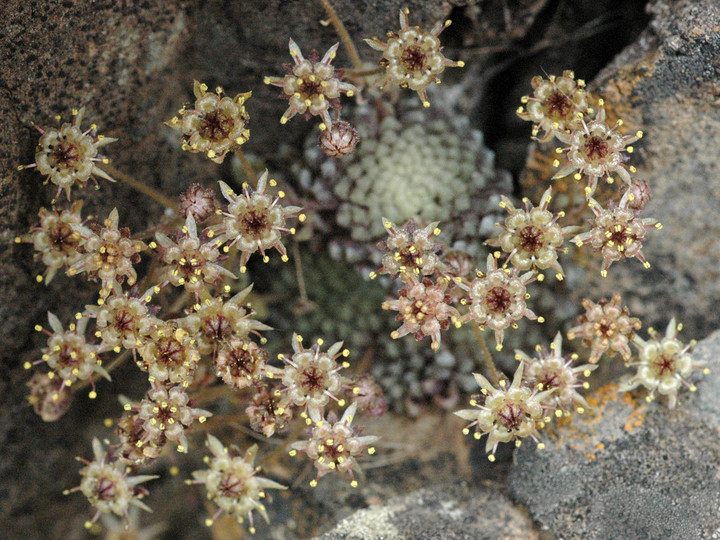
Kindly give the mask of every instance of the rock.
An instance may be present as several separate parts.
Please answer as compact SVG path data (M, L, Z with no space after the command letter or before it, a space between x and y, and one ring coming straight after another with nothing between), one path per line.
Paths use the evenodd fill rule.
M645 215L662 221L663 230L650 232L643 251L652 267L646 271L637 260L613 264L606 278L601 278L599 265L593 262L577 281L573 297L577 305L584 296L595 300L620 292L633 315L640 317L645 326L663 327L672 314L683 322L689 334L699 338L709 333L718 322L708 313L713 313L720 298L720 209L720 148L716 143L720 134L720 102L718 98L720 75L717 59L720 48L720 5L699 0L656 0L647 7L653 17L650 27L595 79L592 90L605 99L610 111L625 120L629 130L642 129L646 136L635 144L636 152L631 161L639 166L635 177L648 180L654 198L645 210Z
M671 539L708 538L719 530L720 482L720 400L716 394L720 381L720 332L716 332L696 346L694 357L707 362L711 372L698 382L696 393L681 391L677 408L669 411L663 396L648 404L643 390L627 394L618 394L616 384L609 384L594 392L588 399L593 411L554 428L544 436L547 449L538 452L533 445L523 445L516 454L507 484L512 497L527 507L533 519L558 538L571 539L631 538L636 539L664 538Z
M388 500L384 504L359 511L342 521L331 531L318 537L317 540L357 540L432 539L455 540L510 539L525 540L537 539L538 535L524 511L514 505L496 485L489 484L473 487L463 483L426 488Z

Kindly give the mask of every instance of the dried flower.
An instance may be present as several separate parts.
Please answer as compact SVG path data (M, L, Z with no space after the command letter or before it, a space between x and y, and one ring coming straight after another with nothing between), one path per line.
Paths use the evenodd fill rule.
M102 513L113 513L119 516L127 517L130 504L148 511L152 511L140 499L147 494L147 490L137 486L141 483L159 477L155 475L148 475L128 476L126 466L122 462L112 460L104 450L99 440L95 438L92 443L94 456L93 461L80 460L87 465L79 471L82 478L80 486L64 491L66 495L73 492L80 491L86 496L91 504L97 509L93 518L85 524L88 528L99 518Z
M336 360L341 356L345 358L349 355L349 351L345 349L341 351L343 342L335 342L325 353L319 350L324 341L320 339L308 349L304 348L301 335L293 334L292 345L294 352L290 359L281 354L281 358L286 364L282 371L283 393L290 403L322 416L321 412L331 398L337 401L340 406L344 405L344 399L339 399L335 396L351 381L338 373L341 369L349 367L349 363L345 361L339 366Z
M629 202L628 206L637 211L642 211L652 199L652 195L648 184L645 180L639 179L635 179L628 185L624 185L621 193L621 197L625 192L629 192L629 197L628 195Z
M33 406L34 411L46 422L52 422L57 420L65 414L71 405L72 399L72 394L70 388L63 384L62 379L50 372L48 373L35 373L27 384L30 389L30 394L28 398L29 403Z
M284 124L298 113L304 115L307 120L312 116L321 116L320 130L331 129L332 123L329 108L340 110L340 93L346 93L350 98L358 90L354 85L341 81L342 71L336 71L331 62L335 58L339 43L332 46L321 59L316 51L312 51L308 58L304 58L297 44L290 38L288 48L295 64L283 66L288 73L283 77L264 77L265 84L282 87L283 91L282 97L289 100L289 104L279 123Z
M208 499L213 500L219 508L215 515L206 521L207 526L211 526L216 518L223 512L237 516L238 522L243 522L246 515L250 524L249 531L255 533L252 511L257 510L267 522L268 518L265 507L259 500L266 498L265 489L288 489L277 482L255 475L258 469L253 465L258 449L258 445L253 445L245 452L244 456L233 456L223 444L216 438L208 433L207 445L212 453L212 457L206 457L205 462L210 466L208 470L196 471L192 472L194 480L187 483L204 484L207 491Z
M567 332L567 336L571 341L577 337L582 339L585 346L591 349L589 363L597 363L601 356L606 353L612 357L616 352L620 353L624 361L628 361L632 355L629 344L633 337L635 331L641 329L641 323L639 319L630 316L628 308L621 305L622 300L620 295L614 295L611 300L603 299L595 303L588 299L583 299L582 304L586 312L577 319L576 325Z
M275 386L271 386L266 384L256 385L256 391L250 403L245 411L250 421L251 428L256 431L263 433L266 437L270 437L277 432L281 432L287 429L289 423L293 416L291 408L287 406L287 400L283 398L282 392Z
M568 133L562 132L556 132L556 138L570 146L563 149L558 149L558 153L565 153L568 163L555 173L554 179L562 178L574 172L574 178L579 181L584 173L589 179L589 183L585 189L586 198L590 198L596 190L598 180L604 177L609 184L614 181L612 176L615 172L627 185L631 183L630 172L635 172L635 167L624 165L627 158L625 152L629 153L633 152L633 147L629 145L642 137L642 132L638 131L633 135L622 135L617 131L623 122L619 120L613 128L607 124L605 110L601 107L593 120L588 123L581 119L581 126ZM560 166L560 161L555 159L554 166Z
M393 278L402 274L419 274L425 276L433 274L439 267L439 258L436 253L441 248L434 239L440 232L437 222L433 222L422 228L413 220L407 221L403 227L399 227L383 217L383 224L389 236L386 240L378 243L378 248L385 252L382 259L382 267L378 270L378 274L388 274ZM374 278L377 274L372 272L369 277Z
M397 300L387 301L382 304L383 309L397 311L396 321L402 321L402 326L390 334L393 339L397 339L410 333L419 341L427 336L431 337L431 348L436 351L440 347L441 339L440 331L449 329L451 322L459 326L460 315L456 308L452 306L452 298L446 292L450 281L449 278L439 277L436 284L428 278L424 278L420 281L412 275L408 275L405 281L406 288L401 289Z
M487 326L495 331L496 342L498 350L502 349L503 331L510 326L516 326L516 322L524 317L544 323L543 317L538 317L526 306L526 300L529 296L526 291L526 285L534 279L532 272L528 272L520 276L516 276L516 268L511 270L498 268L496 259L492 254L487 257L487 274L477 271L477 276L470 284L460 283L460 287L469 292L470 303L469 311L462 319L462 323L472 320L483 329Z
M98 346L87 343L84 335L89 319L83 317L79 314L76 315L77 323L70 324L69 329L65 331L59 319L53 314L48 312L49 324L53 332L43 329L39 324L34 328L38 331L44 331L49 337L46 347L42 349L42 359L35 364L45 362L51 370L52 375L48 374L49 378L59 377L62 381L61 390L79 380L89 380L94 388L90 394L91 398L96 397L92 375L98 374L110 381L110 376L105 369L101 367L102 362L98 356ZM24 367L29 370L31 365L28 361Z
M538 141L545 142L557 133L564 133L573 131L581 125L580 119L588 110L587 94L584 81L580 79L576 80L573 71L567 70L559 77L550 74L547 80L540 76L533 77L531 84L533 88L533 96L522 96L521 101L527 108L519 107L517 113L521 119L534 122L532 136L536 137L541 129L544 133Z
M74 118L72 124L65 123L58 129L39 130L42 135L37 146L35 157L35 163L27 166L19 166L20 171L25 168L36 167L40 173L47 176L47 180L58 186L58 196L64 189L69 201L73 184L77 182L81 187L85 187L90 179L94 179L93 175L99 176L112 182L116 181L95 164L100 161L107 164L107 159L98 154L98 148L118 140L95 133L97 128L94 123L87 131L82 132L80 127L85 111L84 107L80 109L73 109L72 113Z
M188 189L179 196L179 215L186 218L192 214L197 224L205 221L215 214L218 206L214 191L210 188L206 188L196 183L189 185Z
M83 223L81 212L83 201L75 201L69 209L62 210L41 208L39 212L40 223L34 227L29 235L15 238L15 242L32 241L36 254L47 267L44 274L46 284L50 283L60 268L68 268L77 262L82 256L79 249L91 232Z
M187 452L188 443L185 431L190 428L195 419L203 423L213 414L208 411L192 407L190 399L182 386L166 386L153 383L152 387L137 408L127 403L124 407L126 411L135 410L139 419L143 421L143 428L149 440L156 440L162 435L169 441L177 444L177 450L183 453Z
M305 452L314 463L318 475L310 483L314 488L318 479L331 471L346 472L350 474L352 487L357 487L357 482L354 478L354 472L362 472L356 460L366 452L371 455L375 452L374 448L369 446L378 440L378 436L360 436L360 430L351 426L358 404L353 402L345 411L338 422L331 412L326 421L316 409L310 411L313 424L309 440L292 443L290 454L294 456L297 452Z
M198 295L201 290L205 289L205 284L213 285L219 280L224 281L224 278L237 278L234 274L217 263L220 254L216 241L211 241L198 237L196 222L192 215L188 215L184 225L177 235L177 241L173 241L167 236L161 233L156 233L156 238L164 267L160 279L175 286L183 286L188 291Z
M385 69L385 73L378 83L381 89L389 84L409 88L417 92L424 106L430 106L425 88L434 83L440 84L439 74L443 72L446 67L464 67L464 61L453 61L445 58L441 51L442 47L438 38L441 32L451 24L450 20L437 22L428 33L417 26L409 26L409 8L400 9L400 30L396 32L388 32L388 39L385 43L376 37L364 40L370 47L383 53L383 58L380 63Z
M266 350L248 339L231 338L220 346L215 363L218 377L222 378L225 383L239 390L252 386L263 377L269 354Z
M502 379L499 384L500 388L496 388L480 374L473 374L482 391L480 397L469 402L475 408L457 411L455 415L472 422L462 430L467 436L471 427L475 427L474 437L478 439L483 435L487 434L486 452L490 453L489 460L493 462L498 443L515 440L518 447L520 443L520 439L530 437L538 443L538 448L543 448L545 444L537 442L538 424L543 421L544 403L551 394L552 390L538 392L529 388L523 381L524 363L520 363L514 375L512 384L508 387L506 379Z
M318 144L326 155L336 158L345 156L353 153L360 140L358 132L349 122L343 121L336 121L332 127L321 132Z
M372 417L380 417L388 410L388 404L382 388L371 375L366 373L354 379L352 389L346 390L346 397L358 404L358 411L366 413Z
M217 163L222 163L226 155L246 142L250 135L250 130L246 127L249 120L249 115L244 106L245 101L251 97L251 92L239 94L232 98L223 95L222 87L217 87L215 93L208 93L207 85L194 80L194 93L196 98L194 109L188 109L184 106L179 112L181 119L176 116L167 122L168 126L183 131L183 150L206 154L208 158Z
M631 191L626 191L618 206L610 205L605 209L594 199L589 199L589 205L595 217L591 222L592 227L590 231L577 235L570 240L579 247L586 243L590 244L594 251L599 251L603 257L601 273L605 278L608 269L614 261L623 260L635 257L641 261L646 269L651 265L644 257L641 250L645 240L646 230L653 228L659 229L663 227L657 220L650 218L640 218L639 213L629 208Z
M223 196L229 203L221 225L213 228L211 234L216 235L216 241L218 246L224 243L230 243L223 249L228 252L230 247L236 245L241 253L240 271L245 272L247 262L251 254L259 250L265 263L270 260L265 251L274 247L280 253L284 262L288 259L285 248L281 241L282 235L288 233L294 234L295 228L286 229L286 219L296 216L302 208L294 206L283 206L279 204L279 199L285 196L281 190L277 196L272 197L267 194L268 186L274 187L278 184L272 179L268 180L268 171L266 170L258 180L257 188L253 190L247 184L243 184L243 191L241 195L236 194L228 185L221 181L219 182ZM303 221L305 216L301 214L298 218Z
M682 324L676 324L676 319L672 318L665 332L665 336L659 339L655 330L649 329L650 339L646 341L635 335L632 343L638 348L639 356L638 362L633 363L637 368L637 373L621 385L621 391L629 391L641 385L651 391L646 400L651 401L654 397L655 391L668 397L668 408L673 409L677 402L677 394L682 384L694 392L697 388L688 380L693 370L704 368L705 362L694 359L690 353L696 344L695 339L686 345L677 339L678 332L682 329ZM706 375L710 371L706 368L702 370Z
M529 387L535 387L539 390L553 390L552 394L548 396L547 401L555 410L556 416L561 416L563 411L567 413L576 407L580 414L588 408L588 404L582 396L576 390L581 387L588 389L588 382L580 382L580 375L589 376L591 371L597 368L597 365L586 364L573 367L574 362L578 359L578 355L574 354L569 358L562 357L562 334L558 332L550 346L550 352L538 346L536 357L532 358L522 351L516 350L515 359L525 364L525 377Z
M124 282L131 286L137 281L137 273L132 266L140 261L140 253L146 249L146 245L142 241L130 239L130 230L126 228L118 229L119 215L115 207L104 222L104 226L84 239L81 250L84 255L66 272L70 275L86 272L91 279L97 276L102 280L101 296L107 297L116 282L120 284Z
M532 270L544 270L552 267L556 272L556 278L562 280L564 273L558 261L558 251L564 251L562 246L566 234L574 231L576 227L560 227L557 222L559 218L564 216L564 212L555 215L547 209L552 197L552 191L549 187L544 193L538 207L534 207L528 199L524 199L525 210L516 209L510 200L503 196L500 206L506 209L510 215L504 222L503 231L498 238L486 241L487 245L498 246L508 254L508 259L514 267L521 271Z

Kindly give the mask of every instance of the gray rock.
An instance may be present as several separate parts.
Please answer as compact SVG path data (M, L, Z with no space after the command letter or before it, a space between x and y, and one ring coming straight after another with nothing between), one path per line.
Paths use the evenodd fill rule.
M530 540L538 538L526 513L511 502L497 486L491 484L472 487L465 484L454 484L420 490L388 500L383 505L361 510L342 521L331 531L319 537L318 540L355 540L430 539L460 540L505 539Z
M523 445L517 453L508 480L509 491L516 500L527 507L532 518L557 537L567 539L646 538L683 539L715 538L720 524L720 481L717 472L720 467L720 402L716 392L720 381L720 332L716 332L697 346L694 357L708 362L711 373L698 382L696 393L680 392L678 407L669 411L662 397L648 404L643 390L627 394L618 394L616 385L610 384L594 392L588 400L593 409L589 414L574 417L567 425L555 426L544 438L548 448L539 452L531 445Z

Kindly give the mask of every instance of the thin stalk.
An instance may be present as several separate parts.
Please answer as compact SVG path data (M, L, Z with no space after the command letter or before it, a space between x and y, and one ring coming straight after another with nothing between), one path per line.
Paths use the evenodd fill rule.
M491 376L493 384L498 385L500 380L498 371L493 361L492 356L486 344L482 331L477 323L473 324L473 328L476 338L480 345L482 351L485 364Z
M360 58L357 50L344 25L337 15L329 0L320 0L341 40L349 55L355 69L360 70L363 68L363 64Z
M239 159L247 180L249 184L256 188L258 180L253 168L249 161L239 146L234 152Z
M298 244L295 240L292 245L296 276L300 297L301 305L306 306L311 305L308 297L304 278L302 268L302 264Z
M162 205L176 212L177 213L179 209L177 204L171 199L159 191L118 170L111 165L107 164L103 164L100 168L112 177L124 182L133 188L150 197Z

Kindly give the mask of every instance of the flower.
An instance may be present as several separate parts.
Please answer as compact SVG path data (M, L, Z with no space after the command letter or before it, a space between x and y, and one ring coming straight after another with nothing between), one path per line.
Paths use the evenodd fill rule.
M246 515L250 524L249 531L255 533L252 511L257 510L267 522L268 518L265 506L259 501L267 497L265 489L288 489L275 481L255 475L258 469L253 464L259 447L255 444L249 448L243 456L233 456L229 451L217 438L208 433L207 444L213 457L206 457L205 461L210 469L192 472L194 480L187 483L204 484L207 491L208 499L212 500L220 507L214 516L206 521L207 526L211 526L216 518L224 512L235 515L240 523Z
M339 366L336 360L340 357L348 357L350 352L346 349L341 351L343 342L335 342L325 353L319 350L324 341L320 339L308 349L304 348L301 335L293 334L292 343L294 353L289 359L283 354L281 358L286 364L282 371L283 392L286 398L291 404L302 407L321 416L321 412L331 398L337 401L340 406L344 406L344 399L339 399L334 395L342 390L343 385L348 385L350 381L338 373L341 369L349 367L349 363L344 362Z
M231 338L220 346L215 363L217 376L222 378L225 383L239 390L252 386L263 377L269 354L266 350L248 339Z
M221 345L233 337L244 339L248 337L251 333L260 336L259 331L271 330L271 328L255 319L256 314L249 304L243 302L252 289L252 284L227 300L220 297L207 299L195 306L195 312L178 321L189 332L197 342L197 347L201 354L208 354L212 352L214 356ZM265 343L265 338L261 338L261 342Z
M332 127L321 132L318 144L326 155L337 158L351 154L355 149L360 140L358 132L349 122L343 121L336 121Z
M200 356L194 341L188 332L173 322L162 322L152 329L138 350L142 359L138 366L149 373L149 382L166 382L172 384L182 384L186 389L192 381Z
M93 175L99 176L112 182L116 181L95 164L100 161L107 164L107 159L98 154L98 149L118 139L97 135L95 123L89 129L82 133L80 126L85 112L84 108L72 110L73 118L72 124L64 123L60 128L45 130L38 128L42 135L37 146L35 157L35 163L27 166L19 166L20 171L25 168L36 167L40 173L47 176L47 180L58 186L57 196L64 190L69 201L73 184L77 183L82 187L86 186L89 179L94 179Z
M496 258L491 254L487 257L487 274L477 271L477 276L470 284L459 283L460 287L469 292L470 303L469 312L461 319L462 323L472 320L482 328L486 326L494 330L498 350L502 349L503 331L524 317L533 320L537 319L541 324L545 320L535 315L526 305L526 300L529 296L526 292L526 285L534 279L532 272L528 272L518 277L515 269L498 269Z
M217 87L215 93L207 93L208 88L206 84L194 80L194 92L196 99L193 109L182 108L179 112L181 119L176 116L166 123L170 127L181 130L183 134L182 149L195 153L205 153L208 158L217 163L222 163L226 155L243 144L249 139L250 131L246 126L249 120L249 115L244 106L245 101L251 97L251 92L239 94L232 98L224 96L222 87Z
M350 98L358 90L354 85L341 81L342 71L336 71L331 62L335 58L339 43L334 44L320 60L317 51L313 51L306 60L296 43L290 38L289 43L289 50L295 64L284 66L288 73L283 77L264 77L265 84L282 87L283 91L281 96L289 100L289 104L279 123L284 124L298 113L304 115L307 120L312 116L321 116L322 122L319 127L322 131L332 128L332 123L329 108L339 110L341 106L339 100L341 93L346 93Z
M84 225L81 215L82 201L75 201L69 209L62 210L41 208L39 214L40 222L31 232L34 248L41 260L47 267L45 271L45 284L50 283L60 268L68 268L75 264L82 256L80 249L86 240L92 233L90 229ZM15 241L19 242L23 240L19 236Z
M373 272L369 277L374 278L378 274L388 274L393 278L401 274L420 274L425 276L433 274L440 265L440 260L436 253L441 247L435 242L435 238L440 232L437 221L433 222L422 228L412 219L407 221L401 228L383 217L383 225L390 237L378 243L378 247L384 252L382 259L382 267L378 270L377 274Z
M452 298L446 292L450 282L450 278L439 277L436 284L428 278L424 278L420 281L411 274L405 280L406 288L401 289L397 300L387 301L382 304L383 309L397 311L396 321L402 321L402 326L390 334L393 339L397 339L410 333L414 334L415 339L419 341L427 336L431 337L431 348L435 351L439 349L441 340L440 332L449 328L451 322L459 326L460 313L452 305Z
M125 404L126 409L117 422L115 430L120 442L115 451L119 460L131 466L138 466L149 463L158 457L167 443L167 438L164 430L159 430L152 426L151 432L145 428L146 420L139 415L140 405Z
M118 229L119 215L115 207L104 222L104 226L84 239L81 250L83 255L67 272L71 276L80 273L87 272L90 278L99 277L102 281L101 297L108 296L115 283L121 284L126 281L131 287L137 280L137 273L132 266L140 261L140 253L147 248L142 241L130 239L130 230L126 228Z
M184 431L190 428L195 419L203 423L213 414L208 411L192 407L189 397L182 386L166 386L154 383L145 397L136 408L129 404L124 405L125 411L136 410L138 419L143 420L143 429L148 440L157 440L163 435L167 441L176 442L178 452L187 453L188 442Z
M628 195L629 202L628 206L633 209L641 212L652 199L652 196L649 185L646 180L639 179L635 179L628 185L623 186L622 196L625 192L629 192L629 197Z
M44 331L49 337L46 347L42 349L42 359L36 363L45 362L51 370L52 375L48 374L48 378L52 379L56 376L63 380L60 390L70 386L78 380L90 380L93 387L90 398L96 397L92 375L98 374L110 381L110 376L101 365L102 361L98 358L98 345L88 344L84 336L89 319L76 314L77 323L69 324L69 329L65 331L59 319L53 314L48 312L49 324L53 332L43 329L39 324L34 328L38 331ZM24 368L29 369L32 365L27 361Z
M103 351L112 349L116 352L120 352L120 347L130 350L134 350L141 346L143 340L160 321L148 312L147 301L151 292L144 293L141 298L132 297L126 292L114 290L114 294L105 299L100 299L98 306L86 306L86 314L96 319L96 330L95 335L103 340L98 350Z
M57 420L65 414L69 408L72 402L72 393L69 387L63 384L63 380L50 373L35 373L27 384L30 389L30 394L27 398L29 403L33 406L34 412L40 416L46 422L52 422Z
M621 391L629 391L641 385L651 391L646 400L651 401L654 397L655 391L668 397L668 408L673 409L677 402L677 394L682 384L694 392L697 388L688 379L694 369L704 368L705 362L693 359L691 353L696 342L692 340L687 346L677 339L677 335L682 328L682 324L676 324L676 319L672 318L668 325L664 337L658 339L657 334L653 329L649 329L650 339L646 341L635 335L632 343L637 347L639 355L638 362L633 363L637 368L637 373L626 381L620 387ZM702 371L706 374L710 371L706 368Z
M578 356L574 353L568 360L562 356L562 334L558 332L550 346L550 353L538 346L536 358L532 358L522 351L516 350L515 358L525 364L525 377L529 386L535 387L539 390L550 390L554 391L547 398L547 403L556 409L555 416L561 416L563 411L567 413L575 407L581 414L589 406L583 397L576 391L579 387L588 388L588 382L580 383L580 375L589 376L591 371L597 368L597 365L586 364L573 367L573 363L577 360Z
M350 426L358 407L357 403L352 403L345 411L338 422L331 414L326 421L317 410L310 410L311 418L314 423L308 440L292 443L290 455L294 456L298 452L305 452L314 463L318 475L309 484L314 487L318 479L331 471L346 472L350 474L352 487L357 487L357 482L354 478L354 472L362 472L356 460L366 452L372 455L376 449L368 446L379 440L378 436L359 436L360 430Z
M635 172L635 167L627 167L624 162L627 158L625 152L630 153L634 150L629 145L642 137L642 131L638 131L633 135L621 135L617 129L622 125L622 121L618 121L614 127L610 127L605 121L606 115L604 108L600 108L593 120L588 123L583 119L580 126L569 132L556 132L556 138L570 146L563 149L558 149L558 153L565 153L568 163L555 173L554 179L562 178L574 172L574 178L579 181L583 174L589 177L589 183L585 190L586 197L590 198L595 192L599 178L604 177L609 184L613 182L612 174L616 173L627 185L631 183L630 172ZM554 166L560 166L560 161L555 159Z
M274 433L286 430L293 416L292 409L283 405L284 400L280 390L275 386L264 384L260 384L255 387L256 390L250 403L245 410L250 422L251 428L255 431L263 433L267 437L271 437Z
M237 195L225 182L219 182L223 196L229 203L227 209L223 214L222 224L211 229L218 246L228 242L228 246L225 246L224 251L229 251L229 247L236 245L241 253L240 273L246 272L246 264L251 254L259 250L265 263L270 260L265 251L273 247L281 254L283 261L287 261L287 253L281 241L282 234L289 233L294 234L295 228L285 228L286 219L294 217L302 208L294 206L283 206L277 203L285 194L281 190L277 196L272 197L267 194L268 186L277 186L275 180L268 180L268 171L266 170L258 180L257 188L253 191L248 184L244 184L242 195ZM298 218L303 221L305 216L301 214Z
M534 122L532 137L536 137L540 130L545 131L539 141L546 142L556 133L564 133L573 131L580 126L580 119L588 110L587 94L584 81L580 79L576 80L573 71L565 70L561 76L549 75L547 80L540 76L535 76L531 81L533 92L532 96L523 96L520 101L527 106L524 110L522 106L517 109L517 114L521 119Z
M430 107L426 91L426 87L433 83L439 84L440 80L438 76L447 67L464 67L465 63L461 61L453 61L445 58L441 51L442 47L438 38L441 32L451 24L450 20L437 22L428 33L417 26L409 27L409 8L400 9L400 30L396 32L388 32L387 42L383 42L376 37L364 40L370 47L383 53L383 58L380 63L385 69L385 73L378 83L381 89L389 84L409 88L417 92L424 107Z
M591 222L592 227L590 231L577 235L570 240L579 247L586 243L590 244L594 251L599 251L603 257L601 273L605 278L608 269L614 261L636 258L642 262L645 268L649 268L650 264L644 257L641 250L645 240L646 230L653 228L659 229L663 227L657 220L650 218L640 218L639 213L629 207L631 191L627 190L623 196L618 206L609 206L605 209L594 199L589 199L589 205L595 217Z
M539 392L528 387L523 380L523 371L525 364L521 362L514 375L512 384L508 387L506 379L501 380L499 384L500 388L495 388L486 378L479 374L474 374L476 381L481 388L481 395L476 399L472 399L469 404L476 408L457 411L455 415L472 422L462 430L467 435L471 427L476 427L474 436L477 440L483 435L487 434L486 452L490 452L489 461L495 461L494 454L500 442L516 441L516 446L520 444L519 439L530 437L538 443L538 448L543 448L544 444L537 442L538 424L543 421L544 403L554 390L546 390Z
M562 247L566 233L575 231L576 227L561 227L557 224L557 220L564 216L564 212L555 215L547 209L552 197L552 188L548 188L543 194L539 206L535 208L528 199L524 199L525 210L518 210L507 197L503 196L500 206L506 209L510 215L503 224L503 231L497 239L487 240L486 244L499 247L508 254L508 259L514 267L521 271L553 268L556 272L556 278L562 280L564 273L558 261L558 251L565 251Z
M205 284L213 285L218 280L224 281L224 278L237 278L234 274L217 263L220 254L216 241L200 241L195 220L192 215L188 215L182 228L178 233L176 242L172 240L167 236L159 232L155 234L161 259L164 264L160 279L175 286L184 286L185 290L197 294L205 288Z
M388 407L387 400L382 388L370 374L365 373L353 380L353 387L346 392L347 397L357 403L359 411L366 413L372 417L380 417L387 411Z
M119 516L127 516L130 505L136 506L149 512L152 510L139 500L147 494L147 490L137 486L139 484L159 477L155 475L147 475L129 476L126 469L126 465L118 461L113 461L104 450L99 440L95 438L92 443L94 456L93 461L80 460L87 465L80 470L82 480L80 486L64 491L66 495L73 492L80 491L86 496L91 504L97 509L93 518L85 524L88 528L99 518L102 513L113 513Z
M567 332L567 336L571 341L578 337L582 339L585 346L592 350L588 361L593 364L597 363L602 354L608 354L612 357L616 352L620 353L624 361L628 361L632 354L629 345L635 331L641 329L641 321L637 318L631 317L628 308L621 305L622 300L620 295L614 295L611 300L603 299L595 303L588 299L583 299L582 304L586 311L576 320L576 325Z

